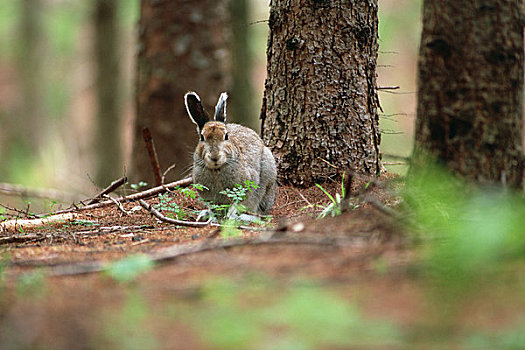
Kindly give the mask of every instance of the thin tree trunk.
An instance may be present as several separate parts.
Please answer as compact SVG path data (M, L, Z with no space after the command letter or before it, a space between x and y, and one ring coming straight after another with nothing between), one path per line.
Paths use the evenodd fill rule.
M423 154L435 158L453 171L479 183L502 183L514 187L522 187L522 149L523 63L524 45L521 1L464 0L460 2L453 0L425 0L423 7L423 29L420 46L418 84L418 103L415 144L416 166Z
M99 186L104 187L123 174L120 117L121 78L119 66L119 37L117 12L118 8L118 0L96 0L95 5L94 18L95 36L96 82L97 106L96 117L97 125L95 139L96 158L97 158L95 181Z
M42 22L41 13L43 9L42 1L38 0L23 0L22 3L20 23L20 37L18 57L18 65L17 70L20 75L21 91L22 95L20 109L21 118L13 123L15 139L18 156L29 157L28 162L33 161L29 159L36 159L45 138L45 126L46 108L44 98L44 79L42 61L43 51Z
M177 168L169 174L167 181L186 175L191 164L191 154L198 141L194 126L186 114L183 97L187 91L197 91L203 100L206 108L211 109L221 91L225 91L229 83L228 70L228 51L226 45L228 32L228 13L226 0L205 0L199 1L177 0L142 0L139 28L139 44L137 68L137 115L133 147L131 181L144 180L153 185L153 174L142 136L142 128L149 127L158 153L161 169L165 170L174 162Z
M378 9L376 0L352 2L348 1L272 0L269 21L270 31L267 50L268 66L261 116L264 141L271 149L276 159L281 182L304 186L323 181L336 176L349 168L369 174L377 174L381 169L379 145L380 135L378 124L378 99L376 89L376 71L378 23Z
M231 65L232 79L232 87L228 105L231 117L230 121L237 123L256 129L259 127L257 120L257 112L255 109L253 101L254 94L252 84L252 60L249 41L250 37L251 27L248 22L251 0L230 0L230 13L232 33L231 47L232 67Z

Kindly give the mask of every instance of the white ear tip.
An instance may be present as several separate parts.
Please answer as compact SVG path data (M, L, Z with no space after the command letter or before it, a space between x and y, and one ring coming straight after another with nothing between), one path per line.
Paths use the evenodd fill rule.
M198 94L196 92L190 91L186 93L184 97L185 99L186 100L189 95L193 95L200 103L200 98Z
M225 100L223 101L227 100L228 96L227 92L222 92L220 96L220 100Z

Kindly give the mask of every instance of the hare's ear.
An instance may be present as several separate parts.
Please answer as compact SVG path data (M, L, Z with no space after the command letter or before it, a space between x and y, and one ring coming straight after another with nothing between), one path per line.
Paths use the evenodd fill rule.
M186 109L189 116L192 121L198 126L199 130L203 130L202 129L205 123L209 121L209 117L206 112L203 108L200 98L197 93L193 92L187 92L184 97Z
M226 111L228 94L226 92L222 92L220 96L215 108L214 120L226 123Z

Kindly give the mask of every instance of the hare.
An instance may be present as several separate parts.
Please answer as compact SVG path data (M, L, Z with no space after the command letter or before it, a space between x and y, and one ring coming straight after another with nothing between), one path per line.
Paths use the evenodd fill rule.
M270 210L274 203L276 186L276 167L274 158L271 152L265 145L256 132L249 128L233 123L226 123L226 103L228 96L226 92L221 93L215 108L214 121L210 120L202 105L200 97L194 92L187 92L184 98L187 112L191 120L196 124L200 140L195 150L193 158L193 181L206 186L208 190L201 191L200 195L204 200L218 204L229 204L229 198L219 192L233 187L238 184L243 185L247 179L257 184L258 188L248 193L242 204L252 213L265 214Z

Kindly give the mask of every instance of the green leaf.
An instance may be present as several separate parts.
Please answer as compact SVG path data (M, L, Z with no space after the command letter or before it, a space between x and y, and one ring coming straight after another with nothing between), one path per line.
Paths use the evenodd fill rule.
M320 184L316 184L316 186L322 190L325 195L327 195L330 200L334 203L335 203L335 201L334 197L323 188Z

